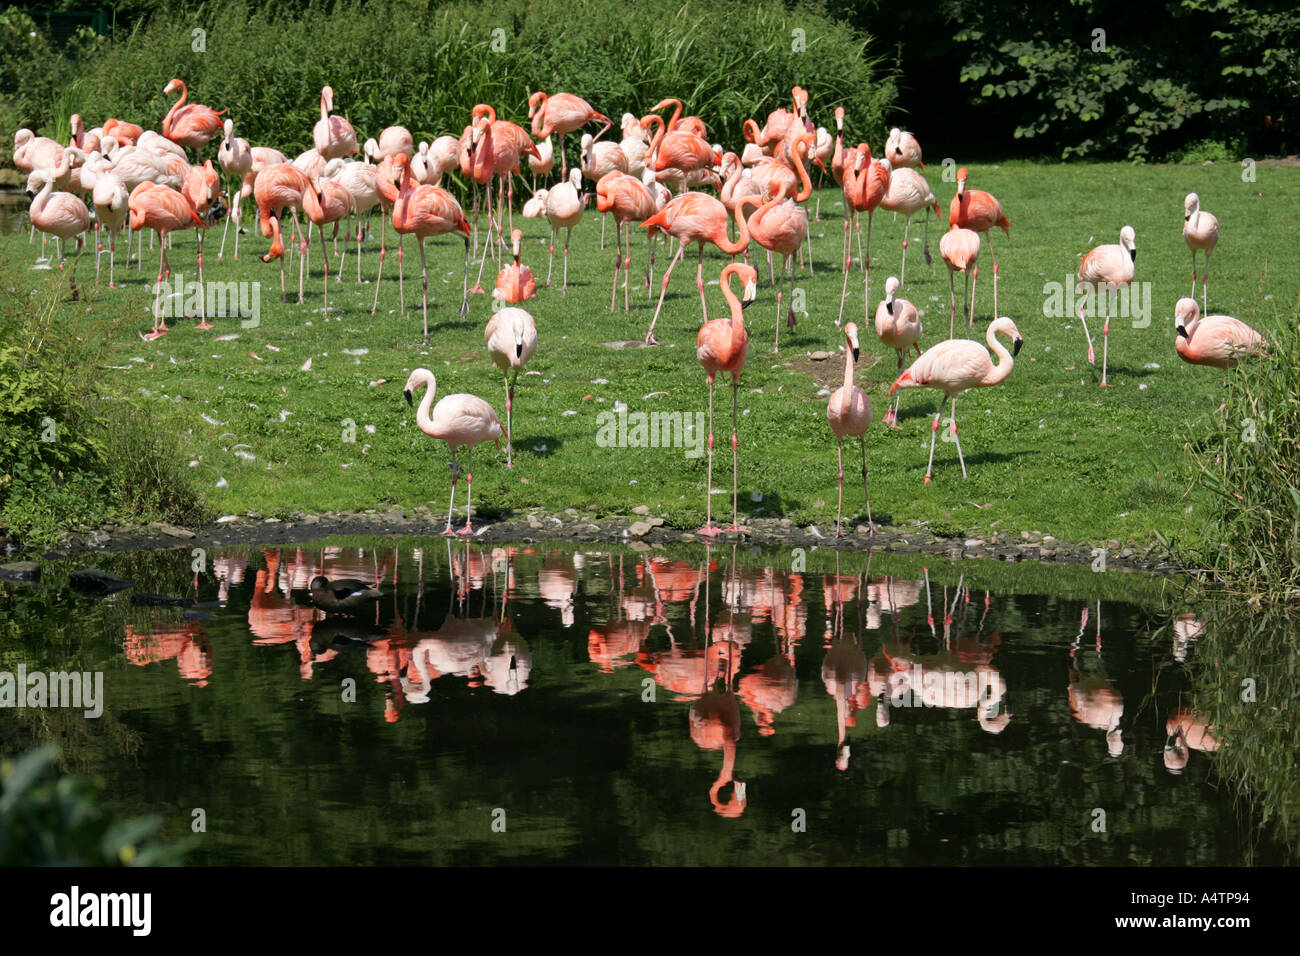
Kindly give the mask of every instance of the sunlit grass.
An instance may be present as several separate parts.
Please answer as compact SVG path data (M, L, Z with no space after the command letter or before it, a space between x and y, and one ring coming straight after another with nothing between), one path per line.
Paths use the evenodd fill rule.
M938 445L933 484L921 484L937 392L904 392L900 431L879 427L896 361L865 328L860 382L873 402L875 422L866 439L875 520L897 526L920 520L947 534L1043 532L1071 540L1149 543L1155 531L1193 541L1202 537L1209 497L1199 488L1182 446L1187 423L1219 407L1223 373L1183 364L1173 349L1172 304L1190 289L1189 255L1181 237L1183 195L1194 190L1221 221L1222 237L1211 263L1210 310L1234 315L1266 332L1295 318L1297 249L1289 230L1300 212L1300 169L1260 165L1255 183L1243 182L1240 167L1040 166L1019 162L971 169L971 185L997 194L1012 224L1012 239L997 237L1000 312L1015 318L1026 341L1010 378L998 387L967 394L957 406L970 480L962 480L953 444ZM505 413L503 381L486 356L482 332L492 306L487 296L471 296L469 318L458 317L463 248L459 242L429 241L431 344L421 348L419 260L409 239L404 255L406 314L399 312L395 257L389 252L378 315L369 315L374 285L358 285L351 251L327 319L320 312L320 247L314 244L306 305L280 303L278 267L257 261L267 240L245 235L239 261L217 261L218 228L206 243L205 278L261 282L262 326L249 330L227 317L206 333L183 319L159 342L142 342L157 259L146 238L143 271L118 269L126 288L109 292L87 255L78 272L90 294L64 307L101 320L106 334L124 308L136 318L114 334L109 362L117 386L179 430L212 511L286 515L292 512L418 506L445 510L449 483L447 446L420 433L400 391L411 368L427 365L438 377L439 394L472 391ZM573 237L567 296L554 287L529 304L541 341L515 396L516 469L506 471L504 453L482 445L474 456L474 505L487 519L537 508L623 514L642 504L684 529L703 522L705 460L679 449L598 447L596 416L622 402L632 411L698 412L707 408L707 388L693 348L700 317L692 251L676 270L658 327L659 349L609 348L605 343L643 338L654 303L635 285L632 313L609 312L615 234L599 249L600 222L593 207ZM837 460L820 390L840 379L838 309L841 226L838 190L827 189L813 230L815 277L798 272L808 312L771 355L776 306L762 267L759 300L745 314L753 341L740 392L740 506L743 517L781 517L826 528L834 519ZM1070 281L1082 251L1116 238L1125 223L1138 232L1137 281L1151 283L1152 310L1147 327L1111 323L1110 389L1100 389L1076 318L1044 318L1045 283ZM924 311L925 347L947 336L948 281L932 227L933 266L922 260L919 224L914 223L904 294ZM889 275L897 274L903 225L880 213L873 227L872 313ZM722 515L730 506L730 390L719 381L714 506ZM526 237L523 260L544 279L549 226L515 216ZM975 337L982 340L992 309L992 272L987 247L981 257ZM846 515L865 519L860 480L846 467ZM862 273L853 272L845 317L863 323ZM179 236L171 265L192 277L194 238ZM940 156L931 155L927 176L945 208L954 186L941 180ZM5 255L35 257L24 236L0 239ZM715 283L725 257L707 253L704 280ZM644 271L644 238L632 240L634 276ZM367 241L363 274L373 280L377 242ZM716 283L708 288L710 317L725 314ZM668 258L661 246L656 261L656 287ZM496 266L487 264L483 283L490 289Z

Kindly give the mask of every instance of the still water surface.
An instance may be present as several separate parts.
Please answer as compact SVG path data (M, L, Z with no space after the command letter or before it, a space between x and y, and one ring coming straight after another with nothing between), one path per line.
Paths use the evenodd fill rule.
M911 576L793 571L728 546L675 556L537 547L498 548L427 538L372 548L321 546L228 549L191 592L202 608L133 607L99 618L111 732L90 761L112 804L128 814L159 813L168 839L188 834L195 807L207 817L188 862L231 864L1044 864L1185 865L1283 862L1213 776L1213 737L1189 710L1177 673L1195 646L1198 623L1130 604L970 589L957 564ZM309 581L319 574L377 583L384 596L352 616L325 615L308 600ZM136 569L136 589L177 592L189 573L189 552L172 552Z

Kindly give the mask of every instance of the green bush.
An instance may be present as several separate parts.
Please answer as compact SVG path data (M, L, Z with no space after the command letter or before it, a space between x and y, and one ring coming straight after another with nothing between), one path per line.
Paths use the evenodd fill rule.
M40 288L26 292L22 265L9 262L0 268L0 528L34 543L53 543L61 530L88 527L108 521L165 519L184 523L203 516L202 498L192 488L174 437L154 424L152 411L105 397L103 354L110 337L70 318L62 307L66 278L56 273Z
M376 136L386 125L404 124L420 138L462 131L474 103L492 103L503 117L526 123L528 96L535 90L576 92L616 122L623 111L644 112L665 96L681 97L688 111L703 116L715 141L738 144L743 120L788 104L793 84L810 89L815 114L828 120L835 105L846 106L853 135L882 139L885 112L896 96L893 81L866 52L868 40L811 6L712 0L496 0L486 3L385 0L367 4L347 1L294 7L249 2L165 8L107 43L83 67L75 103L65 97L58 108L79 111L92 124L112 115L157 127L169 106L161 91L172 75L186 80L194 101L229 110L242 137L289 152L309 148L322 85L333 86L337 112L348 117L362 136Z
M1290 321L1269 342L1269 356L1254 357L1226 375L1224 411L1208 414L1192 426L1187 445L1201 482L1215 497L1207 538L1212 544L1202 553L1182 555L1183 564L1204 569L1233 593L1274 600L1294 600L1300 596L1300 366L1294 359L1300 352L1300 330Z
M161 822L155 817L126 820L98 805L98 788L87 778L77 775L56 776L53 768L59 750L51 744L12 760L0 760L0 866L36 866L177 865L185 851L185 846L168 846L149 839Z

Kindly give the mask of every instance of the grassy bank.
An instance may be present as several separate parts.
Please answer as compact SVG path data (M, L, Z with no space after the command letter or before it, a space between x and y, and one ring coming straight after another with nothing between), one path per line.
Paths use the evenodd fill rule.
M1188 253L1180 235L1183 194L1195 190L1223 225L1210 283L1210 311L1232 314L1267 333L1295 320L1298 252L1289 230L1300 213L1300 168L1261 164L1254 183L1244 183L1238 166L1008 165L972 168L971 185L997 194L1012 223L1012 239L995 238L1000 267L999 311L1018 322L1026 343L1007 382L957 402L969 478L963 481L951 443L938 445L933 484L922 485L936 392L904 391L900 430L879 427L897 362L865 328L860 382L873 402L875 422L866 440L876 521L926 523L936 534L1041 531L1072 540L1150 542L1157 533L1186 542L1205 541L1210 500L1183 448L1186 434L1207 433L1224 391L1223 373L1182 363L1173 349L1172 304L1190 288ZM419 432L400 392L410 369L427 365L438 377L439 393L470 392L486 397L504 415L503 380L487 359L481 331L492 309L487 296L472 296L469 318L459 318L461 244L429 241L431 346L420 346L418 255L406 243L406 312L399 310L394 256L388 258L378 314L370 317L373 283L358 285L351 253L340 285L331 286L329 319L321 314L319 246L314 245L306 305L280 303L278 268L256 260L267 240L245 237L239 261L216 261L216 234L207 245L206 278L261 282L261 326L246 330L233 318L202 334L184 319L161 341L143 343L157 259L145 240L145 269L118 272L122 290L94 284L91 256L82 260L83 301L62 303L60 322L84 324L108 346L101 364L107 382L177 437L191 476L211 511L262 513L427 505L445 510L449 481L446 447ZM658 349L608 347L643 336L654 307L639 290L630 315L609 312L614 239L600 251L600 222L593 208L574 235L567 297L551 288L530 304L541 342L515 397L516 468L508 472L501 453L482 445L475 456L474 506L485 517L527 509L596 506L601 514L623 514L640 504L680 527L696 527L704 518L705 459L680 448L600 447L598 415L624 402L631 412L703 412L708 394L693 348L700 315L691 254L676 270L657 331ZM825 419L826 394L842 377L838 312L841 227L838 190L826 190L813 231L815 278L802 269L797 280L808 312L771 355L776 295L763 274L758 301L745 313L753 340L740 394L741 517L779 515L825 528L835 519L835 447ZM1069 282L1084 249L1116 238L1126 222L1138 232L1137 281L1149 283L1150 325L1112 322L1109 389L1099 389L1077 319L1044 317L1045 283ZM925 266L915 225L904 294L924 310L925 347L947 336L948 280L932 229L933 266ZM872 310L898 266L903 224L881 213L873 226ZM729 508L730 462L725 450L730 397L720 388L715 511ZM524 260L545 280L547 224L515 217L525 234ZM979 281L975 338L982 338L993 307L987 246ZM22 234L0 239L4 257L30 261L37 252ZM865 519L861 488L846 468L846 517ZM192 277L194 238L178 236L172 266ZM853 273L845 316L863 322L862 277ZM933 153L927 173L943 204L953 194ZM725 259L714 250L706 255L705 280L714 282ZM373 280L377 242L366 243L364 275ZM644 238L633 241L633 272L644 269ZM707 289L711 317L724 313L715 284Z

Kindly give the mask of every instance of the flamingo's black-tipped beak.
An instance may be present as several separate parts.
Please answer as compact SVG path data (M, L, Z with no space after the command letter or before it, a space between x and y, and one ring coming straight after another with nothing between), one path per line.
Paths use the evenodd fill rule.
M886 300L886 310L888 314L892 316L893 312L893 307L894 303L893 300Z
M854 362L856 363L860 361L860 348L855 346L852 350Z
M1130 250L1131 260L1132 262L1136 263L1137 249L1132 249L1134 250Z
M408 406L413 406L413 394L411 390L407 389L404 391L404 395L408 403Z
M742 311L748 309L752 305L755 300L753 299L743 299L741 305Z
M516 353L517 357L522 357L522 353L523 349L522 343L517 343L516 348Z
M1016 338L1013 344L1013 348L1012 352L1013 356L1017 356L1023 344L1023 338Z
M1184 338L1190 340L1190 337L1186 330L1185 326L1180 324L1176 329L1177 333Z

